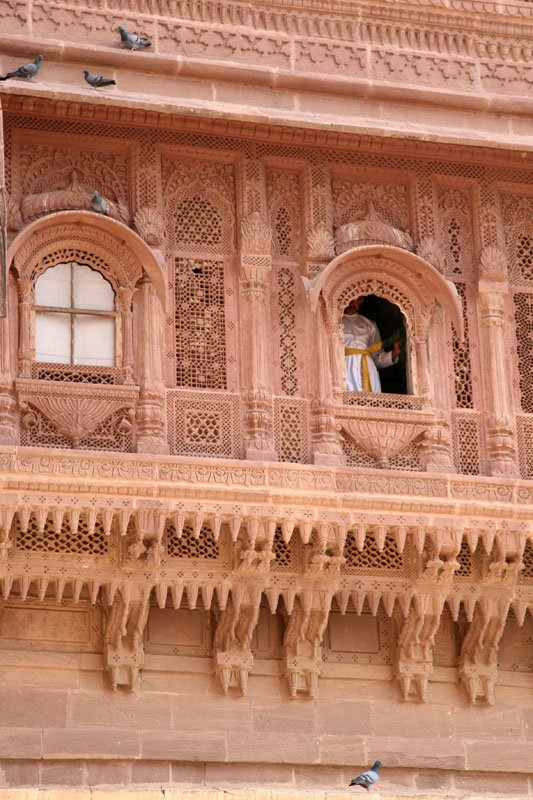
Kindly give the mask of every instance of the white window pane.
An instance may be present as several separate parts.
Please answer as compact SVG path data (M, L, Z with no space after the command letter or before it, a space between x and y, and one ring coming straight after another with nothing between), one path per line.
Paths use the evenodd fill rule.
M36 305L61 307L66 308L71 308L71 265L64 262L48 269L43 274L39 276L35 283L35 301Z
M115 366L115 322L113 318L85 315L74 315L74 356L73 363L78 364L109 366Z
M113 289L110 283L105 279L101 273L94 270L85 265L74 264L73 281L73 307L83 309L106 310L111 311L115 311L115 297Z
M35 360L39 362L71 363L71 314L66 314L43 312L36 312L36 347Z

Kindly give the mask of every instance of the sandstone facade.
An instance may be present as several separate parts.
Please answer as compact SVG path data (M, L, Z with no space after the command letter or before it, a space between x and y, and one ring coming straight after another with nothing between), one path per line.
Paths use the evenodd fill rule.
M215 800L215 788L256 787L257 798L310 789L340 790L376 757L383 761L381 792L526 796L533 791L533 219L530 74L532 4L517 2L323 3L169 3L85 4L68 0L14 4L0 1L0 74L43 53L39 75L0 84L0 265L4 266L5 312L0 321L0 786L84 789L158 787L167 795L184 787ZM385 339L388 314L402 329L403 359L381 394L347 391L341 316L350 300L369 296ZM153 39L150 51L124 52L115 28L119 24ZM89 89L81 69L115 78L116 87ZM90 203L96 188L107 204L107 215L95 213Z

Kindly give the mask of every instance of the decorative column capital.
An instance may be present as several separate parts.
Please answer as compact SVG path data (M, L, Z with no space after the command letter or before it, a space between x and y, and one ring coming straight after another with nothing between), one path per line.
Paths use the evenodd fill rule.
M243 293L248 300L265 301L268 275L271 269L271 230L269 224L263 220L258 212L252 212L249 216L242 220L241 227L240 274Z

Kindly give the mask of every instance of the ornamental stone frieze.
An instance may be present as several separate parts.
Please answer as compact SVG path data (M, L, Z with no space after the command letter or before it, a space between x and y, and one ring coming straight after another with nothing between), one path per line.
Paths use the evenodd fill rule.
M463 612L472 627L465 641L459 674L472 701L492 702L496 677L495 656L509 607L520 621L533 606L533 582L519 578L525 564L528 576L533 567L528 505L523 505L523 522L495 523L482 490L492 488L494 481L399 477L384 471L381 486L370 473L347 493L339 470L277 466L209 468L201 462L185 464L160 456L147 461L101 458L101 473L84 478L99 459L80 455L68 459L68 472L55 472L60 456L35 457L30 450L16 456L4 448L2 465L0 579L4 599L52 598L67 605L85 597L104 608L104 665L113 687L138 687L143 665L143 632L152 606L180 608L185 597L189 608L211 609L216 619L212 668L224 693L245 693L255 665L251 646L262 597L272 612L288 615L283 648L283 670L291 697L317 696L321 667L320 652L333 601L344 614L350 605L359 614L364 607L402 620L395 671L404 698L426 700L432 676L435 635L446 605L455 621ZM498 503L512 515L513 500L500 491ZM159 497L147 499L146 490L156 477ZM390 498L386 511L381 500L386 485ZM128 480L119 491L115 475ZM359 556L365 557L365 569L357 569ZM57 486L69 474L68 489ZM173 478L168 469L174 463L178 470ZM427 492L436 479L440 489ZM44 462L50 478L46 487ZM468 497L469 515L463 512Z

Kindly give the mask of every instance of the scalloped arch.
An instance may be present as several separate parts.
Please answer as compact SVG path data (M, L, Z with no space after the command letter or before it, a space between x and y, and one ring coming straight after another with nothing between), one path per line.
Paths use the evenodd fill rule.
M66 211L43 217L24 228L12 242L7 253L8 269L13 262L20 278L33 280L48 267L67 257L75 257L85 253L89 261L109 279L115 287L133 288L141 277L144 269L152 281L164 309L165 303L165 285L162 266L154 253L138 235L124 224L108 217L85 211Z
M312 310L316 310L319 297L321 293L331 311L340 315L342 311L340 305L354 296L350 291L356 292L358 286L363 285L368 293L378 293L401 307L415 336L422 339L426 338L431 309L436 301L442 306L454 324L461 338L463 334L463 321L461 303L454 286L448 281L430 264L419 256L403 249L380 245L370 245L351 249L332 260L328 265L309 285L309 297Z

